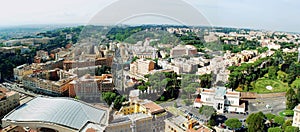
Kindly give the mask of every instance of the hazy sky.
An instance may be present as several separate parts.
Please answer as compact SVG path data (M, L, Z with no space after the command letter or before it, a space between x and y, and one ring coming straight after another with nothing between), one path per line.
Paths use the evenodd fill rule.
M185 0L191 4L203 14L212 26L220 26L237 27L283 31L300 32L300 17L297 15L300 14L300 0ZM39 24L87 24L93 16L113 2L112 0L0 0L0 25L16 25ZM150 8L146 4L144 8ZM164 7L167 5L159 5Z

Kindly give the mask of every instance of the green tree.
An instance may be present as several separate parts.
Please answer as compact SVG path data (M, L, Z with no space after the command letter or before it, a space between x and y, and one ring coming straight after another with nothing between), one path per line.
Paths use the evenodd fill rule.
M285 122L285 121L284 117L278 116L277 115L274 119L274 122L280 125L280 126L284 124Z
M268 70L268 75L269 79L272 79L273 80L277 78L277 67L273 66L270 66Z
M117 93L109 92L104 92L103 94L102 92L102 97L105 102L109 105L113 104L112 103L115 99L117 95L115 94Z
M253 113L248 116L246 120L246 122L248 126L248 132L263 132L265 128L264 121L264 114L261 112L257 112L259 113Z
M122 107L122 103L127 100L126 99L124 96L122 96L119 95L115 98L114 103L114 108L118 110Z
M297 104L298 101L297 100L296 94L294 90L295 89L289 88L287 92L286 93L285 98L286 96L286 108L287 110L291 110L294 109L294 108Z
M193 98L190 96L195 93L197 88L199 87L199 84L197 83L193 83L189 84L186 88L185 86L183 89L188 95L189 99Z
M272 127L268 129L268 132L282 132L281 128L277 127Z
M207 116L205 117L210 117L217 112L216 111L212 106L208 106L204 105L199 109L199 113L202 115Z
M296 97L299 104L300 101L300 88L297 88L296 95Z
M271 113L267 113L266 115L265 113L265 117L269 120L270 120L274 119L276 115L275 115Z
M240 119L234 118L230 118L232 119L227 119L225 122L226 126L227 126L232 129L234 130L242 127L242 123L238 120Z
M140 84L137 88L141 91L144 92L146 89L147 91L147 86L141 85Z
M282 126L282 127L284 131L287 126L292 126L292 123L293 121L289 119L285 121L285 122Z
M178 107L177 102L174 102L173 106L176 108Z
M283 130L286 132L299 132L299 127L289 126L288 126Z
M155 91L156 91L157 95L158 94L162 91L167 87L168 80L165 80L166 78L165 74L161 72L157 72L152 75L150 75L149 80L149 81L151 85L151 89Z
M212 78L212 74L205 74L203 75L202 75L199 77L200 81L200 87L203 88L211 88Z

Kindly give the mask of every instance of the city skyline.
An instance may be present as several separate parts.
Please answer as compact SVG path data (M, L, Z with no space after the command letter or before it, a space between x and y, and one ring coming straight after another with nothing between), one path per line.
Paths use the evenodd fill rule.
M293 17L300 13L297 9L297 6L300 2L293 0L281 0L275 1L265 0L267 1L249 0L200 0L196 1L188 0L183 1L191 4L196 9L205 17L211 26L233 27L238 28L264 29L274 31L300 32L300 26L298 28L299 18ZM55 0L53 1L39 1L35 0L21 1L12 0L1 3L3 5L0 9L0 14L2 18L0 22L0 26L32 25L37 24L88 24L93 17L103 9L112 4L119 1L117 0L112 1L106 0L92 0L88 2L82 0L68 1L70 0L62 1ZM148 17L141 21L141 18L129 23L130 24L142 24L148 22L153 24L173 24L169 21L165 21L155 18ZM169 5L162 5L162 8L170 8L177 5ZM160 21L159 23L155 22Z

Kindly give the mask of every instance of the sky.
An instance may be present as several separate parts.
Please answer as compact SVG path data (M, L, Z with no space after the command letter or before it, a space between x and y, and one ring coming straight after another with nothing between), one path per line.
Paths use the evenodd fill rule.
M182 0L186 3L189 4L197 10L206 20L211 26L218 26L242 28L261 29L277 31L300 32L300 17L297 16L300 14L300 0ZM24 25L39 24L88 24L100 12L109 7L114 9L112 13L104 17L109 17L114 18L117 14L122 14L123 10L119 12L118 11L120 7L109 6L122 1L127 1L125 0L46 0L0 0L0 26ZM187 12L180 11L180 6L170 3L165 5L164 1L173 1L171 0L161 0L161 4L155 6L143 5L137 5L142 7L145 9L153 9L157 10L164 9L178 9L178 11L173 14L184 14L180 17L183 21L189 18L196 18L195 14ZM122 20L130 23L134 23L133 20L137 23L144 23L148 22L160 24L163 20L159 20L159 18L152 18L148 16L144 18L139 17L129 20ZM137 8L131 7L126 7L129 5L124 5L124 10L134 10Z

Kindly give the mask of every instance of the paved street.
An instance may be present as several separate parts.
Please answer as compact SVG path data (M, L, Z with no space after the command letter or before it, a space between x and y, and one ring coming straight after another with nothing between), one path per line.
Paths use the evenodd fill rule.
M272 98L261 98L250 100L249 99L249 103L248 110L249 108L249 113L253 113L261 111L265 113L272 113L278 115L279 112L283 110L285 110L286 106L285 101L286 100L285 97L276 97Z

